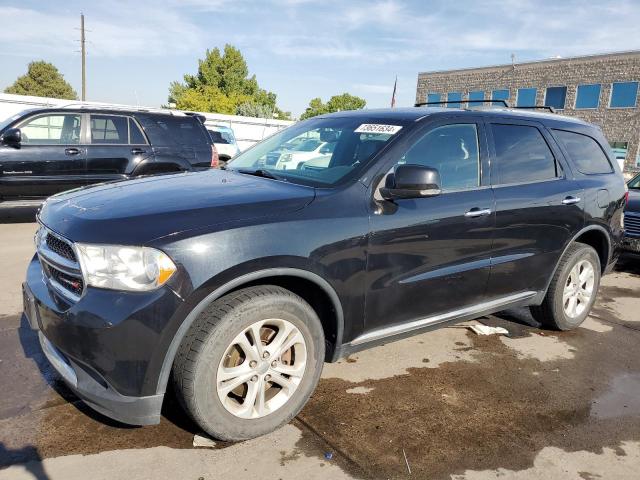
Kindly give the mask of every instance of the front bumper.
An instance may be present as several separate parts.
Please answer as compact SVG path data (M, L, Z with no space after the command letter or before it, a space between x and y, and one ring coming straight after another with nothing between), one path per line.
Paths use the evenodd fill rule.
M32 328L37 330L44 354L66 383L88 406L109 417L128 424L143 425L159 423L164 392L157 392L160 369L170 339L166 328L183 301L169 288L161 288L152 292L130 293L88 288L82 298L73 305L49 286L43 276L39 260L35 255L28 268L26 281L23 285L24 312Z

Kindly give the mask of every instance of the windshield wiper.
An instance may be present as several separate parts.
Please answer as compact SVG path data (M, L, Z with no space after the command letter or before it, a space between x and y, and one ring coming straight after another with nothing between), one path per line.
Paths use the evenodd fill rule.
M244 174L252 175L261 177L266 178L277 180L288 181L283 177L275 174L269 171L270 170L260 169L253 170L247 169L238 169L237 172Z

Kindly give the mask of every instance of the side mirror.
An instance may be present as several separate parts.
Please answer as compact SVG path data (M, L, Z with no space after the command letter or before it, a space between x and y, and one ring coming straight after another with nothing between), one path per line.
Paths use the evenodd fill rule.
M0 140L2 144L16 146L20 144L22 140L22 136L20 128L12 128L5 131Z
M437 169L419 165L406 164L396 166L394 172L388 175L385 182L385 187L380 188L380 195L386 200L422 198L441 194L441 182L440 175Z

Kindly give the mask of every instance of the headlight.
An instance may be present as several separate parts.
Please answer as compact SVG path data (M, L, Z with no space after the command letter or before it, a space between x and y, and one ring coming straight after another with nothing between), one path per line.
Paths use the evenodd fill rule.
M281 159L282 162L288 162L292 160L292 154L283 154L280 159Z
M118 290L137 291L146 291L154 289L166 283L176 270L174 263L166 254L153 248L103 245L76 244L82 268L87 284L96 287Z

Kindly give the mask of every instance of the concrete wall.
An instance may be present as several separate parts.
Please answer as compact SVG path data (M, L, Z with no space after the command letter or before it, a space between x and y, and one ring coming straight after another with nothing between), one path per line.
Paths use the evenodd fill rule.
M290 121L209 113L201 113L207 118L206 125L223 125L232 128L241 151L249 147L276 132L294 123ZM83 105L107 108L128 108L132 109L141 108L155 109L151 107L139 107L121 104L108 104L96 102L81 102L40 97L5 94L0 94L0 122L25 109L44 107L59 107L72 104L76 106Z
M567 86L567 92L565 109L558 112L564 115L575 116L600 126L609 142L628 142L628 149L625 165L625 171L640 170L640 98L636 98L636 108L608 108L612 82L625 81L640 81L640 51L611 54L548 60L526 63L520 63L479 68L420 73L418 78L416 102L427 102L427 93L440 93L445 101L447 92L463 92L466 100L469 91L483 90L486 98L491 98L491 90L508 89L510 93L509 100L510 104L515 105L518 88L537 87L537 105L543 105L546 87L553 86ZM601 83L599 108L590 110L574 108L577 88L581 84Z

